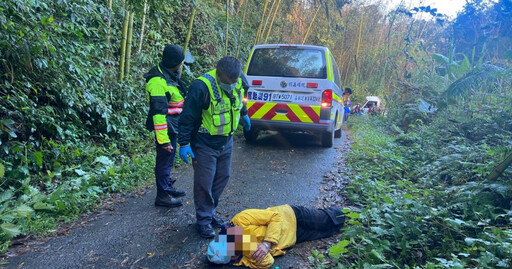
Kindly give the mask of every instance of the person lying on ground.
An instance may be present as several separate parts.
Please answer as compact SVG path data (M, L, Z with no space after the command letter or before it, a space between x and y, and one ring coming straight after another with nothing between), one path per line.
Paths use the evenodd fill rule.
M207 251L208 260L213 263L220 264L227 264L237 266L244 266L258 269L271 267L274 262L274 256L284 255L287 249L298 243L329 237L341 228L346 218L339 207L331 207L324 209L316 209L299 206L291 206L287 204L265 209L247 209L235 215L229 223L224 223L223 227L217 238L210 242Z

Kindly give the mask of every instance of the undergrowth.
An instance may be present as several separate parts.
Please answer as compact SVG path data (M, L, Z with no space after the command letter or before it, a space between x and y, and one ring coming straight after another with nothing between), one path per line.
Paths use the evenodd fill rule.
M352 180L342 194L347 196L360 210L346 211L349 221L343 231L341 242L330 248L330 257L342 267L373 268L465 268L469 267L488 268L510 268L512 264L512 196L512 169L508 168L497 181L485 178L511 151L512 134L504 132L496 132L489 128L483 131L480 126L496 126L496 122L485 113L469 118L462 109L449 109L433 114L425 114L409 124L405 131L396 125L398 117L351 117L350 126L354 143L347 162ZM479 130L480 134L476 140L474 128ZM510 110L506 113L510 118Z

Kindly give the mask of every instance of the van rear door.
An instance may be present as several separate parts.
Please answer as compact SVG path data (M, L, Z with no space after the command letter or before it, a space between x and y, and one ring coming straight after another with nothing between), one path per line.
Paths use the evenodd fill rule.
M327 73L325 51L319 49L290 46L276 46L274 47L263 47L255 48L251 56L246 70L246 74L250 88L247 94L249 116L253 119L310 123L319 123L323 88L327 79Z

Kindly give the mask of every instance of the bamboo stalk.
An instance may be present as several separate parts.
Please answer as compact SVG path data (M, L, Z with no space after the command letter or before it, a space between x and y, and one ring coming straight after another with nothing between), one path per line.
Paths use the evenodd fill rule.
M319 11L322 6L321 4L320 4L314 15L314 18L313 16L311 23L310 21L310 25L309 25L303 40L302 43L303 44L304 44L308 37L310 32L310 30L316 18Z
M357 46L356 53L356 61L357 61L359 53L361 40L362 36L362 30L364 15L364 4L362 7L360 23L359 28L359 33Z
M496 180L507 168L512 162L512 153L510 153L506 159L497 166L496 166L488 177L489 180Z
M229 0L226 0L226 26L225 43L225 54L227 57L228 53L228 46L229 28Z
M258 27L258 28L254 42L254 45L258 44L259 38L259 37L263 23L264 18L269 1L270 0L266 0L264 6L263 12L260 19L260 23Z
M265 23L261 33L260 34L260 38L263 38L265 32L267 31L267 27L269 23L270 18L275 6L277 0L273 0L271 8L269 11L265 21Z
M245 3L242 20L242 22L238 37L238 41L236 53L235 59L236 58L238 59L240 47L241 41L241 37L244 26L246 14L247 13L247 9L249 0L248 0L245 2L242 0L242 4Z
M188 29L185 41L184 50L185 56L188 49L189 44L192 30L197 8L196 4L194 4L189 22Z
M125 74L125 78L128 78L129 76L130 70L131 52L132 44L133 28L134 12L130 12L129 24L128 31L127 41L126 48L126 55Z
M126 9L126 3L125 6L125 12L123 24L122 37L121 45L120 64L119 77L119 81L122 81L124 78L125 58L127 37L128 27L129 17L129 13Z
M108 15L107 32L107 43L110 44L111 34L111 22L113 13L112 10L112 0L108 0Z
M281 0L278 0L278 3L273 16L268 30L267 33L265 40L265 43L267 43L268 38L272 29L274 21L280 6Z
M142 49L142 45L144 36L145 23L146 19L147 8L147 0L144 0L143 16L142 21L140 38L138 48L137 53L140 53Z

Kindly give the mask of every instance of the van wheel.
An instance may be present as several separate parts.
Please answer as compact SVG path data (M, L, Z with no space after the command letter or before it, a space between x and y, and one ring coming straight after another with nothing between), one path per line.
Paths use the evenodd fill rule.
M334 131L329 131L331 132L326 132L322 133L322 135L321 139L322 147L331 147L333 146L334 138Z
M253 144L251 143L255 143L259 134L259 130L252 129L249 131L245 131L244 129L244 136L247 142Z
M337 130L336 130L334 134L335 139L336 138L340 138L342 135L342 128L341 128Z

